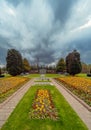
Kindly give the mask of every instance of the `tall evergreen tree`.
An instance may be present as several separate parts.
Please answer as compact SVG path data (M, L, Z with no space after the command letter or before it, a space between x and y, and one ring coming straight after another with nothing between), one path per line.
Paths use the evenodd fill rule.
M6 67L7 65L7 69L8 73L14 76L19 75L22 71L22 57L20 53L18 53L20 52L14 49L9 49L11 50L8 50L6 59L7 63Z
M58 72L62 72L62 74L65 70L65 66L66 68L65 62L63 58L61 58L58 62L56 68L57 73Z
M82 68L80 60L80 55L75 49L71 54L70 52L66 58L66 64L67 72L72 75L74 75L80 73Z
M0 69L0 76L2 74L1 70L1 66Z

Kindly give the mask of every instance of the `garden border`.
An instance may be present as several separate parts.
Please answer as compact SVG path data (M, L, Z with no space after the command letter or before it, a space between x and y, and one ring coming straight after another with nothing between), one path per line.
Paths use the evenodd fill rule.
M82 100L75 95L69 90L59 81L58 81L55 79L54 79L56 83L58 83L60 85L70 94L78 101L87 109L89 109L87 110L91 112L91 107L88 105Z

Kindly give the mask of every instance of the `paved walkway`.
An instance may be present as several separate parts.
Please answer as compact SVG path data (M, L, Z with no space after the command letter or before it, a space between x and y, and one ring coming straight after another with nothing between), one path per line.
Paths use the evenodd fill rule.
M22 87L11 96L5 101L4 102L0 104L0 128L1 128L10 115L11 113L19 102L24 95L31 86L33 83L34 79L32 79L24 85L22 86L24 87Z
M91 130L91 112L79 102L70 94L60 85L53 79L51 79L52 82L57 88L69 103L79 116L87 126L89 130Z

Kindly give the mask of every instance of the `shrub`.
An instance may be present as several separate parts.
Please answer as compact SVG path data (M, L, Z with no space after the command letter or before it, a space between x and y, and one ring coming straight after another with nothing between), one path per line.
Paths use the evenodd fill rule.
M87 76L90 77L91 77L91 73L88 73Z
M0 79L2 77L6 77L4 75L0 75Z

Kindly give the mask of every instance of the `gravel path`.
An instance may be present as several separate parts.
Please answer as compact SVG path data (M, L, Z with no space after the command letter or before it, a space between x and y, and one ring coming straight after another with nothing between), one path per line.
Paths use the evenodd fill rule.
M7 100L0 104L0 128L1 128L10 115L11 113L14 109L21 99L31 86L32 85L34 80L32 79L24 85L22 86L24 87L22 87L7 99Z
M77 100L76 98L75 98L69 93L60 85L53 79L51 79L52 82L57 88L60 92L65 98L71 106L76 112L83 121L87 126L89 130L91 130L91 112L78 101Z

